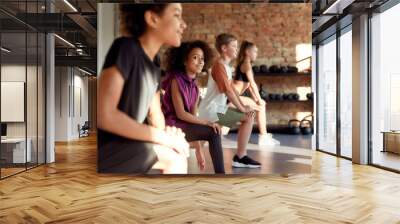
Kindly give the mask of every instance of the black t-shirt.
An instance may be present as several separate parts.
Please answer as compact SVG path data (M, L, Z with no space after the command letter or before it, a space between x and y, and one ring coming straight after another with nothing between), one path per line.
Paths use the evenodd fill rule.
M124 112L130 117L140 123L145 123L152 99L158 89L161 78L158 55L155 59L154 62L146 55L139 41L136 39L128 37L122 37L115 40L114 41L106 56L103 68L104 69L114 66L116 66L122 75L125 81L120 99L118 105L118 109ZM112 142L125 142L130 140L112 133L99 129L98 130L98 145L99 149L106 144Z

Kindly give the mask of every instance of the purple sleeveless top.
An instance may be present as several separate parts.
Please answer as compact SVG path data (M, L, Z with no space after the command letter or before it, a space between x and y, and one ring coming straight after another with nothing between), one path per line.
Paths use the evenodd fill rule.
M196 102L199 95L199 90L196 84L195 79L192 79L182 72L168 72L165 79L161 84L161 88L165 91L165 93L162 98L162 110L165 117L166 125L171 126L175 126L179 128L185 127L188 122L180 120L177 116L173 105L171 88L172 80L176 79L182 98L184 106L184 110L190 113L195 106Z

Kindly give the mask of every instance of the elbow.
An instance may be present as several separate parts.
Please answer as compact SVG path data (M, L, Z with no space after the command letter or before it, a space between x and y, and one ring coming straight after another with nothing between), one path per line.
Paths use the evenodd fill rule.
M110 118L113 116L110 116L110 111L106 111L101 109L99 109L97 115L97 128L104 129L102 130L107 130L110 123Z
M228 88L230 89L226 89L224 92L224 94L228 95L226 96L231 96L231 97L236 94L235 93L233 90L234 89Z
M105 118L103 118L105 117L101 115L103 114L98 112L97 119L97 128L100 129L106 129L107 124L106 126L106 124L107 122Z
M186 116L185 117L185 112L177 112L176 114L178 119L183 120L185 120Z

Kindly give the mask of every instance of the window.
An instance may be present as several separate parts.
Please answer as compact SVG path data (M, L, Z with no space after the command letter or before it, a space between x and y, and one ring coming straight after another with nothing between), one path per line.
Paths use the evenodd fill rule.
M374 15L371 20L372 37L371 38L371 69L371 109L370 113L371 119L372 154L371 155L373 164L378 165L397 170L400 170L400 138L400 134L391 135L390 139L384 139L384 132L389 132L392 130L400 130L400 102L399 98L400 92L400 70L398 53L400 52L400 33L397 28L400 20L400 5L397 5L379 14ZM390 144L394 143L394 147L388 147L383 144Z
M340 123L340 145L341 143L340 151L342 156L350 158L352 157L352 37L351 26L346 29L343 32L340 37Z
M18 20L7 14L0 12L0 16L10 22L0 24L0 37L1 55L0 59L1 103L0 108L1 114L2 138L0 146L0 179L36 166L45 163L45 60L46 56L45 49L45 35L31 26L27 26L24 22ZM32 2L20 1L8 1L1 4L1 7L5 7L10 10L12 9L21 15L28 15L26 13L38 13L44 11L45 1L36 1Z
M336 153L337 144L336 137L337 130L336 119L336 75L336 40L334 36L318 47L318 71L317 75L318 83L318 102L317 100L318 108L318 149L332 153Z

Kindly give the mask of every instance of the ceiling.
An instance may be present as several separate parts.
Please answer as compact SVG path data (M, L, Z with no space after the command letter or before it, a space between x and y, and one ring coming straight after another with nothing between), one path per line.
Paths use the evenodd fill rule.
M37 43L37 40L43 40L43 36L38 36L40 33L49 32L57 34L55 41L56 66L62 64L84 67L96 72L97 44L97 4L96 0L47 0L47 6L46 1L30 0L0 0L0 16L1 44L12 52L1 52L2 56L7 56L2 58L11 61L26 61L25 59L31 60L36 57L37 53L44 48L44 43ZM80 61L75 59L80 57L85 57Z
M337 29L341 29L350 24L351 24L353 18L358 16L369 11L372 11L388 1L389 0L312 0L313 6L313 17L312 21L313 29L313 43L315 44L324 39L330 36L335 33Z

